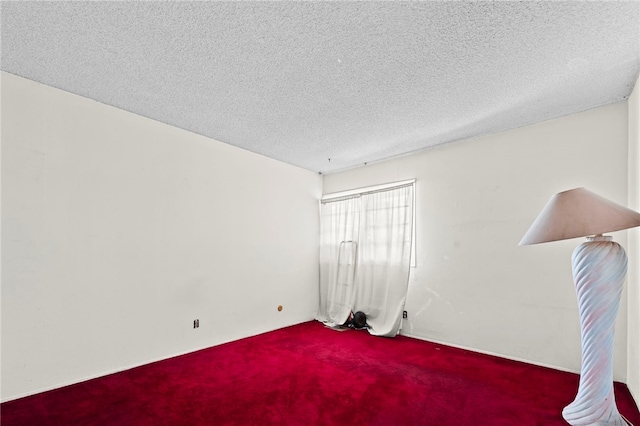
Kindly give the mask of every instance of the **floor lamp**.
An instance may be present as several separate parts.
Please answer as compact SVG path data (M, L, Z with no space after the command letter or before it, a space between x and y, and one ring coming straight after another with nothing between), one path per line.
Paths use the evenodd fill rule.
M627 257L623 248L610 237L601 234L640 226L640 213L612 202L583 188L577 188L554 195L540 213L519 244L526 245L582 237L588 238L574 250L572 257L572 268L579 308L582 349L582 365L578 392L575 400L562 411L563 418L571 425L618 425L625 426L629 424L617 411L613 390L613 343L615 323L627 267Z

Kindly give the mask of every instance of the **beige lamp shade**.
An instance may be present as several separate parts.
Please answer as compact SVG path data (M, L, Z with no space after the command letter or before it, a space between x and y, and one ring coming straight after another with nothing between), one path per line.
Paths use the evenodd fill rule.
M556 194L552 197L531 226L518 245L528 245L601 234L640 226L640 213L608 200L584 188L577 188Z

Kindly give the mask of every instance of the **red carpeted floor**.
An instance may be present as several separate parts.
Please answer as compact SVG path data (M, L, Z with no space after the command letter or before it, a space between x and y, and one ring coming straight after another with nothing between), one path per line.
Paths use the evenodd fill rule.
M400 336L393 339L374 337L363 331L333 331L314 321L283 329L17 400L0 405L2 426L21 425L388 425L451 425L490 426L564 425L560 410L575 397L579 376L572 374L475 353ZM640 426L640 415L626 387L616 382L616 396L620 412L635 424Z

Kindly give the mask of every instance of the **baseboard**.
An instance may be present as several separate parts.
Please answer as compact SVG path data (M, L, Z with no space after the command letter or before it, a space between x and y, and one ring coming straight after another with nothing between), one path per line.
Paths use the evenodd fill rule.
M557 366L516 357L504 355L504 354L487 351L446 342L415 335L408 333L401 333L402 336L444 345L473 352L497 357L538 366L571 373L580 374L580 371L573 370Z
M179 356L184 355L206 349L211 346L204 346L206 347L197 348L174 354L145 361L144 362L127 365L121 368L115 369L78 379L38 389L32 392L29 392L10 397L6 399L1 399L0 403L4 403L10 401L22 398L57 389L81 383L98 378L125 371L152 363L167 360ZM228 342L222 342L212 346L215 346L231 342L232 340Z
M305 322L312 320L308 319L297 323L279 326L273 329L262 331L238 338L225 340L207 346L193 348L177 353L144 361L139 363L130 364L119 368L99 373L82 378L60 383L50 386L41 388L21 394L11 396L7 398L0 398L0 403L3 403L34 395L45 392L81 383L102 377L126 371L131 369L177 357L213 347L256 336L262 334L271 332Z

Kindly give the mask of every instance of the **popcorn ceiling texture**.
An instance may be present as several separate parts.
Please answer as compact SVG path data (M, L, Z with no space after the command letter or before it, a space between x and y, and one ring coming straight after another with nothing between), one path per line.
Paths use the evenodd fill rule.
M314 171L328 173L466 138L513 128L623 100L630 94L640 69L640 2L574 2L1 2L2 70Z

